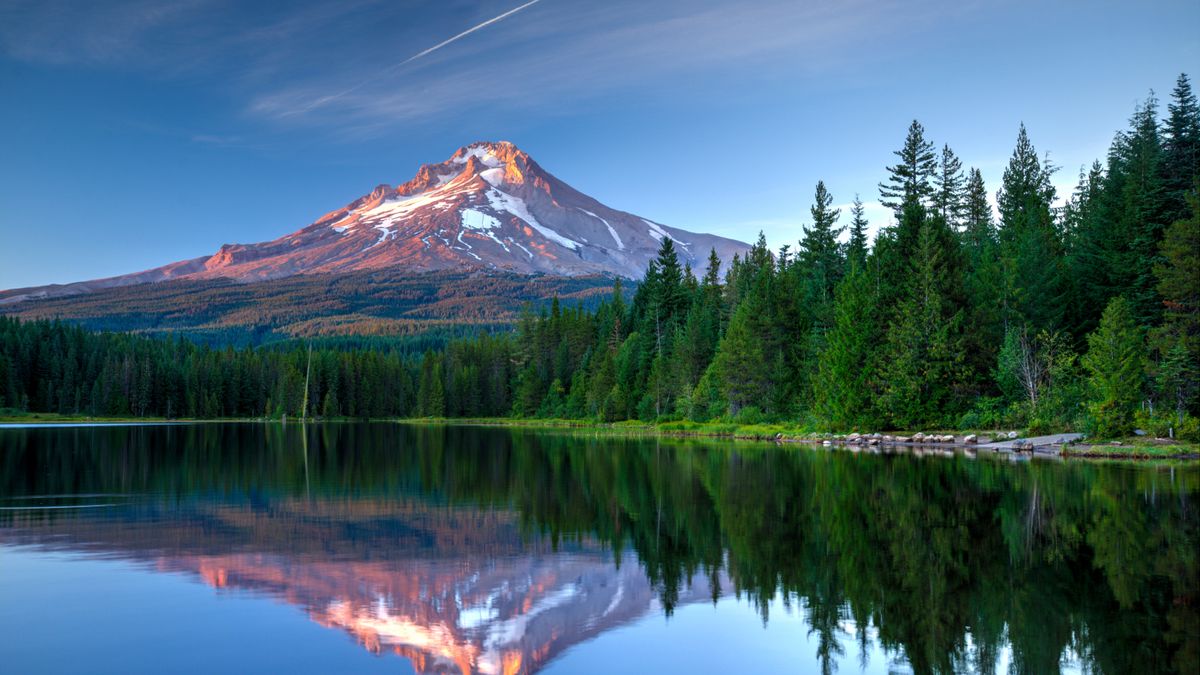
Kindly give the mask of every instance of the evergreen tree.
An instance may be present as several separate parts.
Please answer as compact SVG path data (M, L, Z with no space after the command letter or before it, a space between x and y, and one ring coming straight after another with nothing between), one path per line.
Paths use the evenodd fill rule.
M855 266L837 288L833 327L828 335L826 348L820 354L817 377L814 384L815 414L830 430L839 431L873 426L876 421L873 406L875 394L871 386L877 365L874 358L878 340L873 287L864 267Z
M427 417L442 417L446 415L445 392L441 359L435 352L428 351L422 360L421 375L418 393L419 410L421 415ZM367 416L371 413L367 412L362 416Z
M915 119L910 126L903 147L894 153L900 160L896 165L887 167L889 177L887 181L879 185L882 204L895 210L898 216L905 204L910 202L927 206L935 191L933 183L938 167L933 144L925 139L923 126Z
M865 216L864 204L856 193L850 213L852 218L849 228L849 240L846 247L847 273L855 268L864 269L869 251L869 244L867 234L868 222Z
M1200 180L1188 198L1191 210L1190 217L1175 222L1166 232L1161 245L1161 262L1155 269L1158 285L1157 289L1164 299L1165 310L1162 325L1155 331L1154 340L1164 361L1178 360L1181 353L1193 367L1200 363ZM1177 406L1200 414L1196 393L1200 385L1197 381L1197 368L1176 368L1171 385Z
M1029 324L1037 330L1055 330L1062 324L1069 296L1061 241L1050 209L1056 193L1050 181L1054 168L1040 162L1023 124L1019 131L1016 147L1002 178L1002 186L997 195L1000 223L998 233L1003 279L1002 309L1005 325Z
M978 169L973 168L969 170L964 199L964 218L961 236L965 270L964 275L964 292L966 304L966 323L970 328L966 334L966 359L969 372L973 374L977 392L981 392L989 386L987 376L1005 332L1002 305L1003 276L996 230L982 175Z
M1157 101L1152 94L1136 112L1131 122L1131 128L1122 144L1119 171L1124 173L1117 215L1118 228L1129 233L1125 259L1120 262L1128 270L1126 295L1132 302L1135 315L1140 323L1147 324L1157 321L1161 313L1161 299L1156 291L1157 281L1152 270L1159 262L1158 253L1163 231L1167 225L1165 207L1166 190L1163 181L1163 156L1157 114Z
M1168 106L1168 116L1165 125L1163 167L1164 171L1165 207L1164 220L1169 223L1187 218L1189 210L1186 197L1200 174L1200 106L1186 74L1181 74L1172 93L1172 99Z
M722 383L722 393L732 415L736 415L746 406L756 406L761 409L771 398L774 385L766 358L770 352L765 348L763 335L767 328L764 319L766 309L756 296L752 296L738 306L731 318L729 327L722 341L714 363Z
M964 189L963 210L964 221L963 226L964 239L969 250L983 250L986 243L995 241L995 227L992 217L992 209L988 201L985 183L979 170L972 167L969 171L968 178Z
M953 248L953 236L938 216L921 226L917 249L910 263L910 281L888 331L882 402L896 426L906 427L942 421L955 409L960 390L961 360L963 355L962 328L962 313L948 293L956 284L954 258L958 252Z
M947 144L943 146L938 171L934 179L935 191L933 197L933 211L942 217L951 228L958 230L965 214L965 205L964 201L966 188L962 172L962 163Z
M1087 337L1088 351L1081 360L1088 374L1089 408L1094 434L1099 437L1111 437L1127 435L1132 431L1134 414L1141 400L1145 368L1145 351L1142 331L1136 323L1132 305L1127 299L1118 296L1111 301L1104 311L1097 330Z
M807 277L811 300L828 303L832 298L833 290L841 278L844 268L838 239L845 228L835 227L840 215L840 210L831 208L833 198L822 181L818 181L815 191L814 202L810 209L812 224L806 229L800 245L799 263L803 268L802 273Z

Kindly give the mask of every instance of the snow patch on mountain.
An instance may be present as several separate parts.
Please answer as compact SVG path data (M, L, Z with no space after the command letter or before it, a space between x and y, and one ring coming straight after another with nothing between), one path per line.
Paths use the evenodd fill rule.
M480 172L480 177L494 187L498 187L502 184L505 171L503 168L497 167L484 170L485 171Z
M685 248L690 246L690 243L682 241L672 235L665 230L658 224L644 218L640 218L649 228L650 236L661 242L664 237L668 237Z
M501 222L491 215L477 210L468 208L461 211L460 215L462 227L466 229L481 231L485 231L495 229L501 228Z
M470 157L476 157L481 163L490 168L500 167L503 163L499 158L494 155L490 149L479 145L470 147L461 157L454 157L451 161L456 164L466 164Z
M585 209L577 207L580 211L601 221L606 227L617 245L619 250L624 250L625 247L617 232L608 221L594 213Z
M492 188L485 193L492 210L508 212L522 220L545 237L564 247L574 250L578 250L582 244L560 234L552 229L543 225L530 213L524 200L496 189Z

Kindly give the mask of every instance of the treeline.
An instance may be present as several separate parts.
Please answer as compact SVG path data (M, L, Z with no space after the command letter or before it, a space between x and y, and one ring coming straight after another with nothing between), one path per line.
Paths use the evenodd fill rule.
M321 349L310 352L298 344L285 349L256 348L213 348L181 339L156 339L119 333L94 333L68 323L43 321L22 322L16 318L0 317L0 408L90 416L194 418L298 416L305 402L305 383L309 381L308 409L312 415L375 417L408 415L414 398L412 358L398 351Z
M996 194L996 218L980 171L965 168L947 144L938 151L915 120L879 191L896 218L870 241L862 202L856 199L845 223L824 183L817 183L811 215L798 246L769 250L763 238L725 271L714 253L699 277L682 265L668 237L630 300L619 287L594 309L564 308L556 301L539 315L527 311L513 334L456 340L416 358L396 352L315 350L299 346L276 350L213 350L184 343L90 334L61 324L0 322L0 407L97 415L224 416L295 415L328 416L533 416L623 420L787 420L821 430L1017 426L1038 429L1086 429L1099 436L1123 436L1139 426L1158 434L1197 435L1200 358L1200 108L1186 76L1180 76L1163 120L1153 94L1135 109L1128 128L1116 135L1106 160L1081 171L1078 186L1061 207L1050 178L1058 168L1038 154L1023 125Z

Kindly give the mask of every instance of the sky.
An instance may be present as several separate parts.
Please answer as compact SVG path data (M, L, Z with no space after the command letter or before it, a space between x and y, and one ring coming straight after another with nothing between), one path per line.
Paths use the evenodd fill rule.
M384 183L404 183L422 163L440 162L475 140L511 140L556 176L607 205L677 227L753 241L761 230L774 247L800 239L816 181L823 180L843 208L859 193L874 227L888 222L877 191L911 120L920 119L932 141L949 144L968 166L978 167L994 193L1023 121L1036 147L1062 168L1055 180L1068 194L1082 166L1104 156L1113 136L1152 90L1165 102L1180 72L1200 77L1200 2L989 2L740 0L516 0L473 2L462 0L246 3L233 0L0 0L0 289L81 280L126 273L215 252L222 243L264 241L292 232Z

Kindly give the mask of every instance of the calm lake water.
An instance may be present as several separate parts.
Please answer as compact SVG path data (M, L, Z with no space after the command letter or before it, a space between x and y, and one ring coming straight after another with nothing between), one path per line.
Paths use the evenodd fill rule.
M315 672L522 673L963 672L1200 672L1200 473L1194 467L1017 461L998 457L882 455L794 446L636 439L518 430L347 423L301 426L230 424L0 429L0 671L7 673Z

